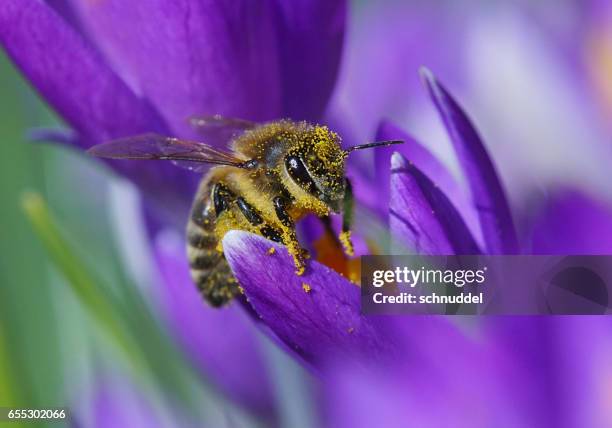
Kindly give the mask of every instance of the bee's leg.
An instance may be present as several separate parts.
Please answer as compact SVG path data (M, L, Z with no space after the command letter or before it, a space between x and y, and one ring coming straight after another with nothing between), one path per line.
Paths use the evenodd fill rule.
M354 198L351 183L348 178L345 178L345 193L343 205L343 219L342 230L339 236L339 239L344 249L345 253L349 256L354 256L354 250L351 238L351 227L353 222L354 208Z
M275 211L278 219L283 226L283 241L287 247L289 252L293 257L296 268L296 273L301 276L305 270L305 259L308 258L308 253L300 245L295 232L295 226L293 221L287 212L288 200L282 196L276 196L273 200Z
M212 199L215 216L217 220L218 229L217 232L219 232L217 247L216 248L218 252L222 253L222 237L228 229L228 225L227 216L225 212L230 210L236 198L235 193L223 182L219 181L212 186ZM220 218L224 217L225 215L226 221L219 222Z
M309 256L307 251L300 246L297 236L294 229L284 228L283 233L283 239L286 246L290 254L292 255L296 269L296 275L302 275L305 271L305 261Z
M268 225L264 225L259 229L261 234L266 238L279 243L284 244L282 233L281 231L273 227Z
M296 237L293 222L285 209L286 201L278 198L285 199L281 197L274 198L274 203L277 215L280 221L283 226L282 231L266 223L260 212L251 205L242 197L237 197L235 200L236 204L243 215L252 226L258 227L260 233L265 237L273 241L285 244L289 252L293 256L298 274L304 273L304 260L305 256L304 251L300 247Z
M259 211L250 204L242 197L238 197L236 200L236 204L243 215L251 225L257 227L261 235L275 242L283 243L282 232L266 223Z
M260 226L264 221L259 212L242 197L236 198L236 203L239 209L250 224L254 226Z
M235 200L235 195L226 185L221 182L219 182L214 185L212 192L213 200L213 204L215 211L216 218L220 216L222 212L227 210L230 208L230 204Z

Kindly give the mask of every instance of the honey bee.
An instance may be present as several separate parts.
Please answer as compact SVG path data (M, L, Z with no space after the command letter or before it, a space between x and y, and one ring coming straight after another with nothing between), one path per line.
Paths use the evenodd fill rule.
M326 127L303 122L283 120L260 124L239 119L226 118L218 116L195 118L190 122L204 135L227 140L232 150L222 151L208 144L151 134L146 134L112 141L92 147L89 152L95 156L117 159L171 160L178 165L203 173L207 166L214 165L202 179L195 197L186 229L187 253L193 280L206 301L213 306L223 306L239 293L239 286L223 254L222 239L229 230L243 230L258 234L286 246L293 258L298 276L304 273L307 254L298 241L294 224L307 214L312 213L325 220L332 213L343 213L343 225L339 239L347 255L353 255L350 233L353 207L352 187L345 175L345 160L351 151L400 143L402 141L385 141L354 146L344 151L340 145L340 137Z

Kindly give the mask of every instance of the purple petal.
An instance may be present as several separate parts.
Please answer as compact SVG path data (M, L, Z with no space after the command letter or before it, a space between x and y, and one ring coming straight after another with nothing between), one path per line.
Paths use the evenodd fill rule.
M223 243L225 254L252 307L277 336L309 364L318 370L328 368L330 364L351 361L363 368L391 362L406 364L419 364L445 352L449 349L462 349L466 343L463 333L445 317L410 317L361 316L360 311L360 288L325 266L310 260L304 276L296 276L293 261L285 248L259 236L240 231L230 231L225 237ZM270 248L276 249L273 254L268 253ZM423 344L423 337L431 338Z
M144 94L157 106L164 117L173 127L174 132L188 132L187 120L191 115L206 114L219 114L255 120L271 119L279 113L280 95L277 82L281 78L275 65L278 60L274 44L274 29L270 7L260 2L241 1L229 3L221 2L150 0L132 2L110 0L102 2L76 2L85 28L112 64L136 92Z
M372 363L393 353L385 332L378 330L373 320L360 315L360 292L359 287L325 266L310 260L303 276L296 275L294 263L285 248L261 237L240 231L230 231L222 242L227 259L253 308L279 337L307 361L316 366L320 366L330 360L344 356L348 358L367 357ZM276 249L272 255L267 251L271 248Z
M335 84L340 60L343 42L347 10L346 0L310 0L288 1L278 2L278 43L281 77L283 116L299 119L314 121L318 120L324 111Z
M612 254L612 206L608 203L597 200L575 190L563 189L553 194L541 209L532 227L532 252L536 254Z
M26 76L56 111L82 135L95 138L90 143L145 130L162 131L160 118L147 102L137 97L108 67L103 60L68 23L46 4L35 0L6 0L0 10L0 41L9 55Z
M391 179L390 226L393 235L397 241L401 242L420 254L476 254L481 253L479 249L463 220L454 207L442 191L433 184L430 179L413 164L405 160L398 152L392 156Z
M67 22L45 3L34 0L6 0L0 10L0 41L12 59L39 92L70 125L79 135L73 141L83 148L116 137L151 131L166 133L164 122L148 103L134 94L114 73L97 53ZM129 177L156 198L187 206L187 195L195 186L196 176L168 165L146 162L108 162L117 170Z
M424 364L403 369L391 365L372 373L359 371L349 365L337 366L324 386L321 401L325 410L325 426L337 428L356 428L377 426L393 428L410 426L419 427L477 427L506 426L510 427L529 426L548 427L559 426L560 418L542 404L548 400L548 396L538 396L529 390L530 378L539 380L537 374L524 371L510 359L492 349L481 347L475 352L466 352L449 348Z
M45 0L46 3L51 7L66 20L76 29L79 30L81 29L79 20L75 13L74 7L66 0Z
M388 188L382 183L390 183L390 171L389 166L392 153L396 151L404 156L421 171L449 198L465 220L473 236L480 239L477 214L473 206L446 167L423 146L411 136L389 121L384 120L380 123L377 133L376 139L380 141L398 139L404 141L404 144L376 150L375 157L376 174L379 192L382 192L380 197L386 193L385 200L388 200Z
M525 403L532 402L532 412L538 410L543 414L548 414L552 426L580 426L591 427L608 426L612 421L609 392L612 381L612 320L607 317L571 316L573 317L497 317L483 324L482 332L484 340L495 342L500 353L506 356L525 372L526 379L522 381L531 398L526 397Z
M160 419L160 412L152 403L143 391L139 391L124 378L110 377L99 384L94 392L90 396L91 403L83 403L83 397L79 397L79 403L77 403L77 412L83 415L72 416L77 419L73 426L91 426L97 428L108 428L120 426L139 428L148 427L152 428L164 426ZM88 410L84 404L88 404L92 407Z
M400 153L408 159L434 182L439 186L446 190L452 189L458 191L458 186L446 168L424 147L410 135L402 130L390 121L384 120L379 125L376 136L376 141L391 140L397 139L405 142L401 145L397 145L384 148L376 149L375 154L375 158L376 178L378 182L383 183L390 181L390 172L389 168L392 154L396 152Z
M561 396L563 395L562 384L567 373L559 365L560 350L555 340L555 325L563 318L528 316L519 317L507 316L490 317L482 323L481 334L484 341L496 344L498 351L512 361L524 371L525 380L514 379L524 384L527 403L531 402L533 412L539 410L558 423L552 426L559 426L559 422L563 420ZM537 397L547 397L541 400Z
M558 336L562 342L558 354L560 361L560 373L565 373L564 380L564 386L561 390L563 394L563 408L572 410L567 412L565 419L569 426L600 427L612 426L612 318L605 317L569 317L558 319Z
M265 362L261 340L265 340L249 316L237 302L220 310L207 306L197 291L190 277L183 241L169 232L161 235L156 244L156 257L164 282L159 290L159 300L175 336L205 377L209 378L229 397L257 414L269 420L274 413L274 396Z
M478 212L484 239L489 253L516 253L518 249L516 234L507 200L494 166L476 130L467 116L462 109L442 85L440 85L431 72L426 69L422 69L421 74L425 84L443 120L465 172L470 186L474 203Z
M272 2L256 1L219 2L152 0L133 2L110 0L103 2L79 2L78 6L85 26L108 58L134 90L150 98L177 132L187 133L186 119L192 115L219 114L261 121L290 115L296 118L315 118L324 108L334 82L343 33L344 2L307 2L289 7Z

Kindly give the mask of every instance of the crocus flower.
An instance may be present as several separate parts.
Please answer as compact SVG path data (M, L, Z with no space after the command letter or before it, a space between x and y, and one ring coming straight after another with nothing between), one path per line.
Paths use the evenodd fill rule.
M561 352L584 357L575 342L583 328L596 331L589 339L592 363L606 376L599 381L588 368L575 370L594 386L592 403L579 406L592 425L609 420L606 410L611 348L594 344L611 339L601 320L560 323L529 318L482 320L473 336L452 319L440 317L366 317L360 313L358 286L326 265L312 259L304 276L296 277L291 259L283 247L246 232L230 231L222 241L228 262L244 290L251 317L238 304L216 311L200 304L189 280L180 243L176 245L175 230L157 235L153 249L160 274L161 308L179 344L207 377L228 397L267 421L274 421L275 403L258 329L316 375L324 398L322 419L329 426L369 426L374 422L439 426L516 426L525 424L559 426L568 421L567 403L577 397L555 390L558 384L584 391L580 376L567 376L568 361L556 359ZM192 135L184 120L192 114L220 114L262 121L284 117L321 121L335 82L343 40L346 4L342 1L264 2L173 2L167 1L46 3L34 0L6 0L0 11L0 42L22 72L74 131L61 138L82 149L111 138L151 131L185 137ZM400 138L408 142L397 154L385 149L375 156L376 177L369 177L359 168L351 168L358 200L388 220L389 233L408 251L427 254L454 253L520 253L546 247L560 227L545 219L577 206L595 221L608 224L612 216L605 205L594 209L579 193L566 203L560 198L534 223L531 234L517 234L511 209L494 163L471 120L446 88L427 70L421 72L427 94L445 126L469 190L465 193L442 163L394 123L370 118L381 138ZM147 211L157 222L152 232L175 227L171 217L184 215L198 178L165 164L110 162L110 166L137 184L145 196ZM326 118L338 121L360 139L365 127L352 132L348 116L339 117L351 104L343 104ZM565 327L573 327L571 340L559 339ZM544 363L541 354L556 360L557 365ZM356 235L369 233L356 224ZM534 404L540 397L548 398L543 405ZM376 394L370 410L368 395ZM444 416L438 409L442 406L450 409Z

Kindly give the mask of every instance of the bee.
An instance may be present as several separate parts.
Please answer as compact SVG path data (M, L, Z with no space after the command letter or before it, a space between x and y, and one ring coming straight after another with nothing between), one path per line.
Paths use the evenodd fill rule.
M192 278L206 301L214 307L221 306L232 300L239 292L239 286L223 254L222 239L229 230L242 230L251 232L285 245L293 258L298 276L304 273L307 253L300 245L297 238L295 224L307 214L312 213L325 220L332 213L343 213L343 222L339 240L347 255L353 255L350 231L352 221L353 201L352 187L345 174L345 162L348 155L355 150L401 143L401 141L386 141L353 146L346 150L342 150L340 137L325 126L289 120L281 120L260 124L239 119L216 116L191 119L192 125L210 140L226 139L231 149L226 151L209 144L152 134L145 134L112 141L92 147L89 152L95 156L116 159L168 160L198 172L205 172L207 166L214 165L203 177L194 199L186 229L187 252Z

